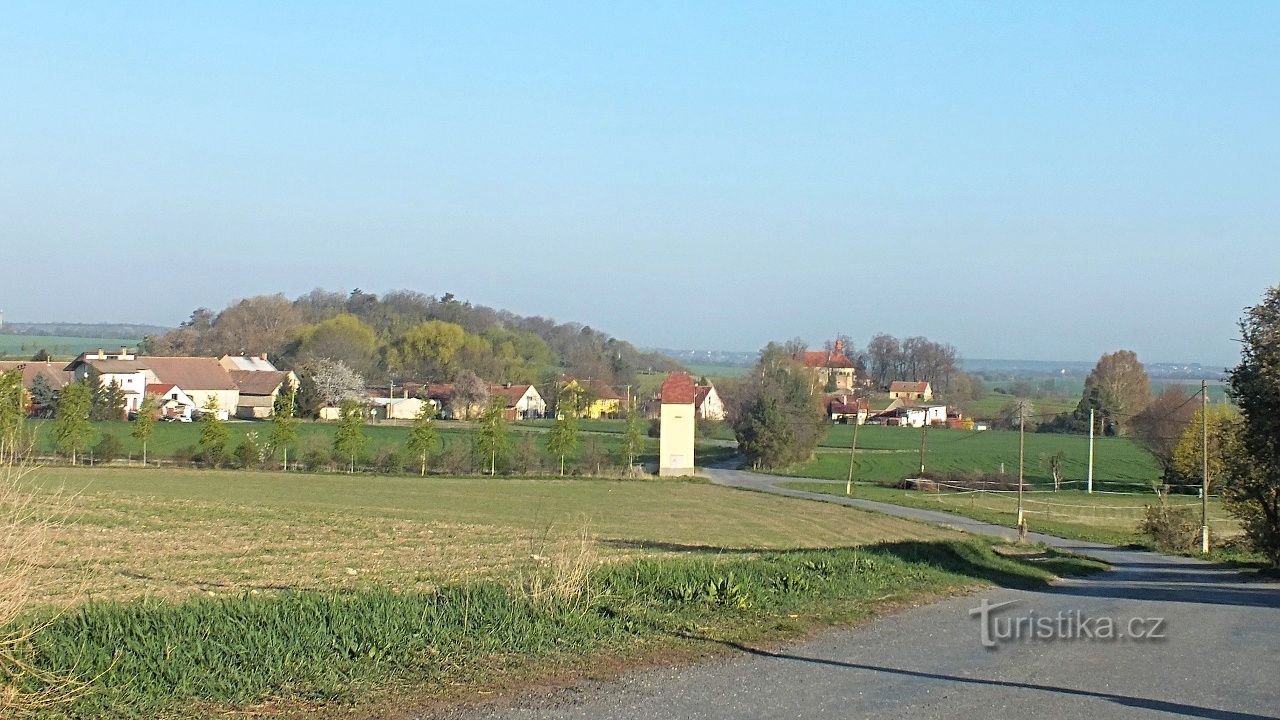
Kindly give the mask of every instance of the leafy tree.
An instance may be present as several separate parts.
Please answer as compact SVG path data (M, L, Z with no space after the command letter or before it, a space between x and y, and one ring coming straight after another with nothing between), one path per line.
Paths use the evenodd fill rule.
M577 432L578 414L576 408L566 407L564 412L559 413L547 438L548 451L559 460L559 473L562 477L565 473L566 458L573 454L577 446Z
M1228 460L1227 456L1239 427L1241 420L1239 412L1233 407L1224 403L1216 403L1208 406L1207 420L1208 442L1208 479L1211 492L1215 491L1224 477ZM1199 403L1195 403L1194 414L1179 434L1170 458L1171 478L1186 484L1201 484L1204 471L1204 426Z
M449 402L451 412L455 418L470 418L475 410L489 405L489 392L488 385L474 373L468 370L464 370L458 373Z
M750 377L751 383L743 385L744 395L739 412L733 423L740 449L758 467L772 468L807 460L826 431L826 417L810 382L811 374L794 360L794 354L789 348L770 343L764 350Z
M284 470L288 470L288 456L289 450L298 440L298 421L296 417L297 391L290 380L286 379L274 402L272 423L272 427L268 440L269 445L272 453L278 450L282 453Z
M33 362L48 362L52 360L52 357L48 350L44 348L40 348L31 358Z
M22 370L13 370L0 374L0 464L20 451L22 431L26 414Z
M501 457L505 454L507 446L507 423L504 415L505 403L500 399L495 399L489 403L480 419L480 428L476 437L478 449L488 461L490 475L495 475Z
M369 374L378 370L379 341L376 332L353 314L344 313L310 326L304 326L299 335L298 357L306 361L315 361L323 358L339 362L359 374Z
M32 413L36 418L49 418L55 416L58 393L43 375L37 375L32 382L30 390Z
M438 437L434 421L436 412L434 405L425 401L410 430L406 448L416 457L420 459L420 476L425 478L429 457L434 451L438 443Z
M110 463L117 459L124 454L124 449L122 444L118 438L112 433L104 433L97 444L93 447L93 458L96 463Z
M202 461L216 468L221 466L225 460L230 439L230 435L225 423L219 416L219 404L216 396L211 395L203 407L200 418L201 429L197 445L197 452Z
M142 463L146 466L148 459L148 443L153 434L156 420L157 402L155 395L145 395L136 415L130 435L142 445Z
M258 441L256 432L246 432L240 443L233 453L240 468L250 469L257 465L261 462L262 454Z
M622 438L621 451L626 459L628 473L634 466L637 455L643 450L646 432L644 415L640 410L638 403L633 403L627 414Z
M1269 289L1260 304L1248 309L1239 324L1243 342L1241 362L1229 372L1229 394L1240 409L1243 420L1229 447L1222 495L1228 510L1238 519L1251 546L1269 560L1274 567L1280 567L1280 286Z
M438 320L432 320L420 324L404 332L391 344L388 354L388 364L400 373L420 377L435 377L450 378L455 371L458 352L463 348L467 333L460 325Z
M1103 420L1110 433L1117 435L1126 434L1131 430L1130 420L1144 409L1151 400L1150 382L1144 367L1133 351L1121 350L1102 356L1086 379L1082 398L1077 410L1078 418L1087 419L1090 409L1094 409Z
M59 452L70 457L72 464L76 463L78 455L88 448L94 435L94 430L89 419L92 408L92 391L85 382L72 382L65 386L59 395L57 414L53 429L55 444Z
M333 441L333 451L335 456L349 461L349 472L354 473L357 458L364 452L366 444L366 437L364 433L364 407L358 401L348 399L342 402L339 425Z

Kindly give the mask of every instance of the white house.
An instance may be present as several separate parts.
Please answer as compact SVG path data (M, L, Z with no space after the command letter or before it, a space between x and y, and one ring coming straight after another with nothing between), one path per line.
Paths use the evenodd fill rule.
M931 405L925 407L925 414L924 423L930 425L945 425L947 421L947 405Z
M239 390L229 371L219 363L218 359L210 357L149 357L142 360L149 384L173 384L182 388L201 410L213 399L217 402L219 418L226 420L239 406Z
M704 386L696 386L695 410L699 418L704 420L723 421L726 415L724 404L714 386L709 384Z
M398 398L372 397L370 399L373 405L373 418L381 420L416 420L427 402L416 397Z
M145 394L156 397L157 412L161 418L191 418L193 411L198 410L194 400L177 385L169 384L150 384L146 386Z
M105 387L113 383L118 384L124 395L126 413L135 411L140 407L149 379L146 366L125 348L121 348L120 353L105 353L101 348L95 353L83 353L64 368L71 372L75 381L83 381L93 372L98 372L100 384Z
M693 379L688 373L675 372L668 375L662 385L660 394L661 406L659 476L679 476L693 474L695 467L694 445L696 418L695 403L697 392Z
M490 386L490 398L503 398L506 404L504 413L508 420L534 419L543 417L546 413L546 403L536 388L532 385L515 385L507 384Z

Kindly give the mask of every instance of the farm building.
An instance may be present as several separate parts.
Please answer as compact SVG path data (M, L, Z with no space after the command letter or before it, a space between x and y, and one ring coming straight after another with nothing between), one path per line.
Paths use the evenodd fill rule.
M890 399L898 400L930 402L934 396L930 382L906 381L895 381L890 384L889 391Z

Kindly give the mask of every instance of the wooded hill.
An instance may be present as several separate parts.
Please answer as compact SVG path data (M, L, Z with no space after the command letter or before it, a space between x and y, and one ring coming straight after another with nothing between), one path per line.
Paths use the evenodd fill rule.
M439 298L403 289L380 296L357 289L346 295L318 289L293 300L279 294L241 299L219 312L199 307L178 329L146 338L140 351L152 355L179 355L266 354L281 367L297 367L325 358L343 362L373 384L385 379L451 381L467 370L490 382L542 383L566 374L616 385L634 383L638 371L666 371L680 368L675 360L653 353L646 353L606 333L576 322L561 323L539 316L527 317L459 300L448 292Z

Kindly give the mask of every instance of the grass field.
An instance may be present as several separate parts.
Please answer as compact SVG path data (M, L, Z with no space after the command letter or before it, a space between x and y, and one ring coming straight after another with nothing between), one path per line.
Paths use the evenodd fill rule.
M1024 493L1024 511L1030 530L1065 537L1123 545L1149 542L1137 531L1146 506L1158 503L1155 493L1126 495L1071 491L1053 492L1034 487L1031 492ZM872 484L855 485L853 495L860 498L952 513L1014 528L1017 517L1017 495L1011 492L925 492L883 487ZM1235 520L1228 516L1217 497L1210 497L1209 514L1211 535L1221 540L1236 538L1241 532ZM785 483L786 487L843 496L845 487L839 483ZM1200 505L1196 496L1174 495L1169 498L1170 505L1193 510L1198 522Z
M44 336L0 334L0 357L29 358L43 348L56 358L72 359L82 352L95 350L99 348L108 349L118 349L122 346L136 348L141 339L136 338L114 339L55 336Z
M1006 472L1016 475L1018 467L1018 432L996 430L977 432L931 428L926 435L925 469L942 472L999 472L1002 464ZM859 427L856 478L865 481L894 481L919 474L922 430L880 426ZM1131 486L1147 490L1161 475L1156 459L1129 438L1098 438L1095 443L1095 483L1098 489L1116 489L1110 486ZM1088 442L1085 436L1027 433L1025 439L1025 476L1028 482L1051 482L1051 474L1046 458L1060 451L1066 454L1064 469L1067 480L1080 480L1087 476ZM841 480L847 478L852 426L837 425L830 428L815 459L810 462L781 470L778 474Z
M45 486L62 486L75 495L69 523L58 532L63 562L49 568L49 602L65 602L73 598L181 597L199 593L236 594L252 590L381 587L424 590L462 579L506 575L565 536L587 528L600 545L602 557L614 560L660 555L739 553L745 550L836 547L889 540L955 538L947 532L886 517L817 504L731 491L701 483L530 479L452 479L113 468L95 469L48 468L42 472ZM78 573L85 574L82 585L68 581Z
M205 717L230 715L389 716L413 709L414 701L491 691L523 680L583 672L654 656L714 651L718 641L752 642L798 636L823 625L854 622L888 606L992 584L1033 588L1056 575L1096 570L1100 564L1034 551L1028 562L994 551L992 543L950 531L841 507L686 482L430 479L173 470L45 468L39 471L40 495L59 485L71 495L45 574L44 610L31 620L48 622L32 641L32 654L42 671L67 672L89 682L73 704L46 716L78 718Z

